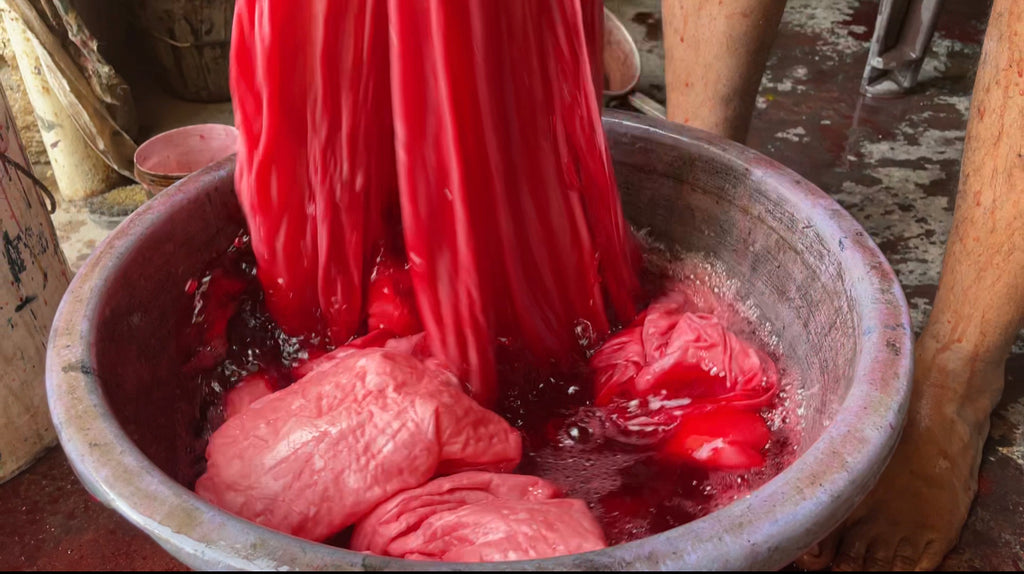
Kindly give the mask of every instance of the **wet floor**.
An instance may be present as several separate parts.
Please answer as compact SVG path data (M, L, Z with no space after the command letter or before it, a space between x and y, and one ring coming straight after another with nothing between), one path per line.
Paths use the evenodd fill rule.
M950 225L974 72L978 60L989 3L983 0L947 0L917 91L896 100L872 100L860 96L859 89L878 6L875 0L791 0L764 78L748 144L793 169L836 198L872 235L892 264L905 288L916 330L921 328L934 297L945 241ZM58 448L26 472L0 488L0 569L169 569L181 566L112 511L101 507L80 487ZM992 434L983 459L979 495L960 544L942 565L945 570L1024 570L1024 345L1019 344L1008 365L1005 397L993 419ZM665 101L659 0L607 0L607 5L620 17L640 47L644 69L639 89L656 100ZM80 263L104 233L82 223L83 214L68 213L57 228L71 261Z

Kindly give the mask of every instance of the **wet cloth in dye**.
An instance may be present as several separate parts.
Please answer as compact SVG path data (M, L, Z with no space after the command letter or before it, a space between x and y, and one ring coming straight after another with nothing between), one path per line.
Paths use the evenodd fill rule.
M605 408L620 432L629 437L630 442L658 444L663 453L688 463L709 468L740 470L761 467L765 462L761 452L771 436L767 424L758 412L770 405L778 390L779 380L774 361L729 330L713 315L688 311L686 297L679 292L670 292L650 305L633 323L610 338L590 359L597 405Z
M422 487L405 491L382 503L356 526L351 542L352 549L405 558L465 562L481 562L538 559L600 549L606 546L601 528L583 500L560 498L560 488L538 477L480 472L467 472L433 480Z
M422 485L435 475L477 469L508 472L518 464L521 454L521 436L499 416L475 403L451 374L402 353L381 349L353 349L332 355L295 384L257 400L233 416L212 434L206 451L207 469L196 485L196 493L225 510L280 531L314 540L323 540L344 529L392 495Z

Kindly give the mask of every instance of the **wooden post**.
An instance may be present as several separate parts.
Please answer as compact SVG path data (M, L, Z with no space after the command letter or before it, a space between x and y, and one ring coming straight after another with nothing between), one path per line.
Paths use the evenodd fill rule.
M109 191L120 179L119 174L93 149L77 127L45 76L35 42L30 33L18 16L9 10L3 10L3 17L9 40L16 57L28 95L34 109L40 130L61 195L68 200L82 200Z
M57 441L47 405L44 377L46 346L53 317L70 279L70 271L58 242L46 201L30 180L4 162L0 162L0 483L9 479L33 462ZM0 89L0 152L24 167L31 169L5 96Z

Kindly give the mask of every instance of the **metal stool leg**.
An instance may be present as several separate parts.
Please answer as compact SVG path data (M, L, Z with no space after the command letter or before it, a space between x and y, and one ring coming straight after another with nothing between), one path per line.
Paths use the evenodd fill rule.
M862 93L871 96L899 96L915 86L929 45L933 34L943 0L882 0L880 6L867 64L861 86Z

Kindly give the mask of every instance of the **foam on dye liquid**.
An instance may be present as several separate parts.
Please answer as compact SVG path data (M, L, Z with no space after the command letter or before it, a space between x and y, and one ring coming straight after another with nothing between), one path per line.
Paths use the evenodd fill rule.
M737 335L755 345L777 363L781 389L770 407L762 412L772 434L764 453L766 465L747 472L713 471L667 462L649 450L632 446L613 434L602 410L593 406L593 398L584 362L556 376L543 376L520 367L518 361L499 355L501 396L495 409L523 433L523 458L517 472L536 475L561 485L567 496L585 500L601 523L610 544L628 542L679 526L723 507L744 496L777 475L796 458L801 442L802 384L788 368L777 338L754 304L741 296L741 284L729 278L718 261L690 254L670 254L649 241L645 246L644 288L652 299L670 287L683 290L694 307L689 311L712 314ZM247 235L243 231L225 255L211 265L206 276L190 281L185 290L196 298L192 321L195 328L184 335L183 344L194 350L193 359L185 373L204 389L202 442L224 421L224 394L247 375L258 371L266 375L276 390L295 382L294 368L327 350L316 340L300 340L285 336L268 314ZM578 334L584 347L593 347L586 325L579 325Z

